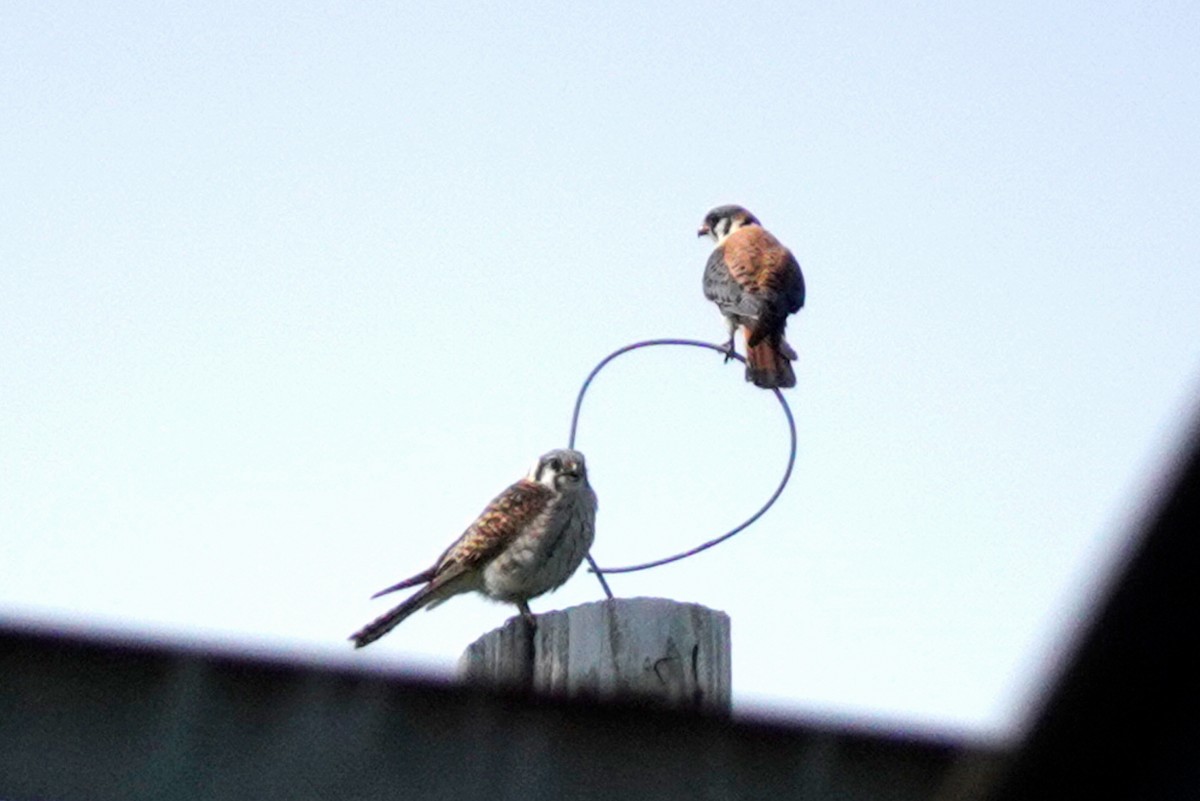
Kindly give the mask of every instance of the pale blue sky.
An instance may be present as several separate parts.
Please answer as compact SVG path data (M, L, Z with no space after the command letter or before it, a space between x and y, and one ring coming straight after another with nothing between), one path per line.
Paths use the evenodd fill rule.
M1160 477L1191 412L1200 374L1200 154L1200 13L1194 3L826 4L503 4L6 4L0 11L0 607L4 619L304 654L325 660L446 673L467 643L507 619L509 608L465 598L413 618L379 644L355 654L343 638L387 607L369 594L425 567L538 453L564 444L578 384L605 353L642 337L720 339L724 329L699 289L708 247L694 231L710 206L742 202L798 254L809 284L809 304L791 323L800 386L789 392L801 439L794 480L779 504L753 529L702 558L611 582L620 595L662 595L724 609L733 617L735 701L741 709L879 720L992 735L1013 733ZM786 460L787 435L774 401L709 352L660 349L623 356L598 378L579 429L600 502L596 555L602 564L627 563L682 549L733 525L767 497ZM595 580L581 573L535 612L599 598Z

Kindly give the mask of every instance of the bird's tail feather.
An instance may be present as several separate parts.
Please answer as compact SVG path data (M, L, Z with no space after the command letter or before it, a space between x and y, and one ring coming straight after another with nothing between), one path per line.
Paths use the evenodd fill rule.
M431 601L433 593L429 587L425 587L367 625L350 636L356 648L361 648L373 642L386 634L413 613L425 606Z
M796 379L790 361L796 358L795 352L782 336L777 342L765 339L754 345L747 345L747 365L745 373L746 380L764 389L785 388L795 387Z
M389 632L417 610L438 604L458 594L475 588L473 582L474 574L463 572L455 574L442 574L399 604L349 637L358 649L373 642ZM400 585L407 585L414 580L410 579Z
M370 597L373 599L392 592L420 584L432 581L436 572L436 565L423 572L384 589L375 593Z

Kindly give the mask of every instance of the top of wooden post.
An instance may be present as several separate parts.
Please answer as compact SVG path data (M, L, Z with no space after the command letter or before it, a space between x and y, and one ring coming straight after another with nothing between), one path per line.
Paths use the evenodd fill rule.
M531 632L525 621L516 616L470 645L459 660L459 675L465 680L488 685L527 688L536 692L571 697L639 699L672 706L728 713L731 693L730 619L725 613L696 604L644 597L608 599L538 615L536 631Z

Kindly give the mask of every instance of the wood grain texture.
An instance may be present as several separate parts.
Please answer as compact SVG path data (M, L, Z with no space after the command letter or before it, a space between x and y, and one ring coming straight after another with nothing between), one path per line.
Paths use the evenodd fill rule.
M517 687L557 696L648 701L655 704L725 713L730 709L731 676L730 621L727 614L698 605L659 598L617 598L539 615L537 629L532 638L524 621L517 617L471 644L459 660L459 675L466 681L494 686Z

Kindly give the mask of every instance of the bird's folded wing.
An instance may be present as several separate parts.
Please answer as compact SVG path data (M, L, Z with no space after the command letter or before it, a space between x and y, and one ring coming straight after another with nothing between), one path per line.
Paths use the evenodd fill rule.
M491 560L525 530L526 526L544 510L553 496L553 492L546 486L523 478L509 487L492 500L476 520L439 560L436 570L436 578L457 566L473 568Z

